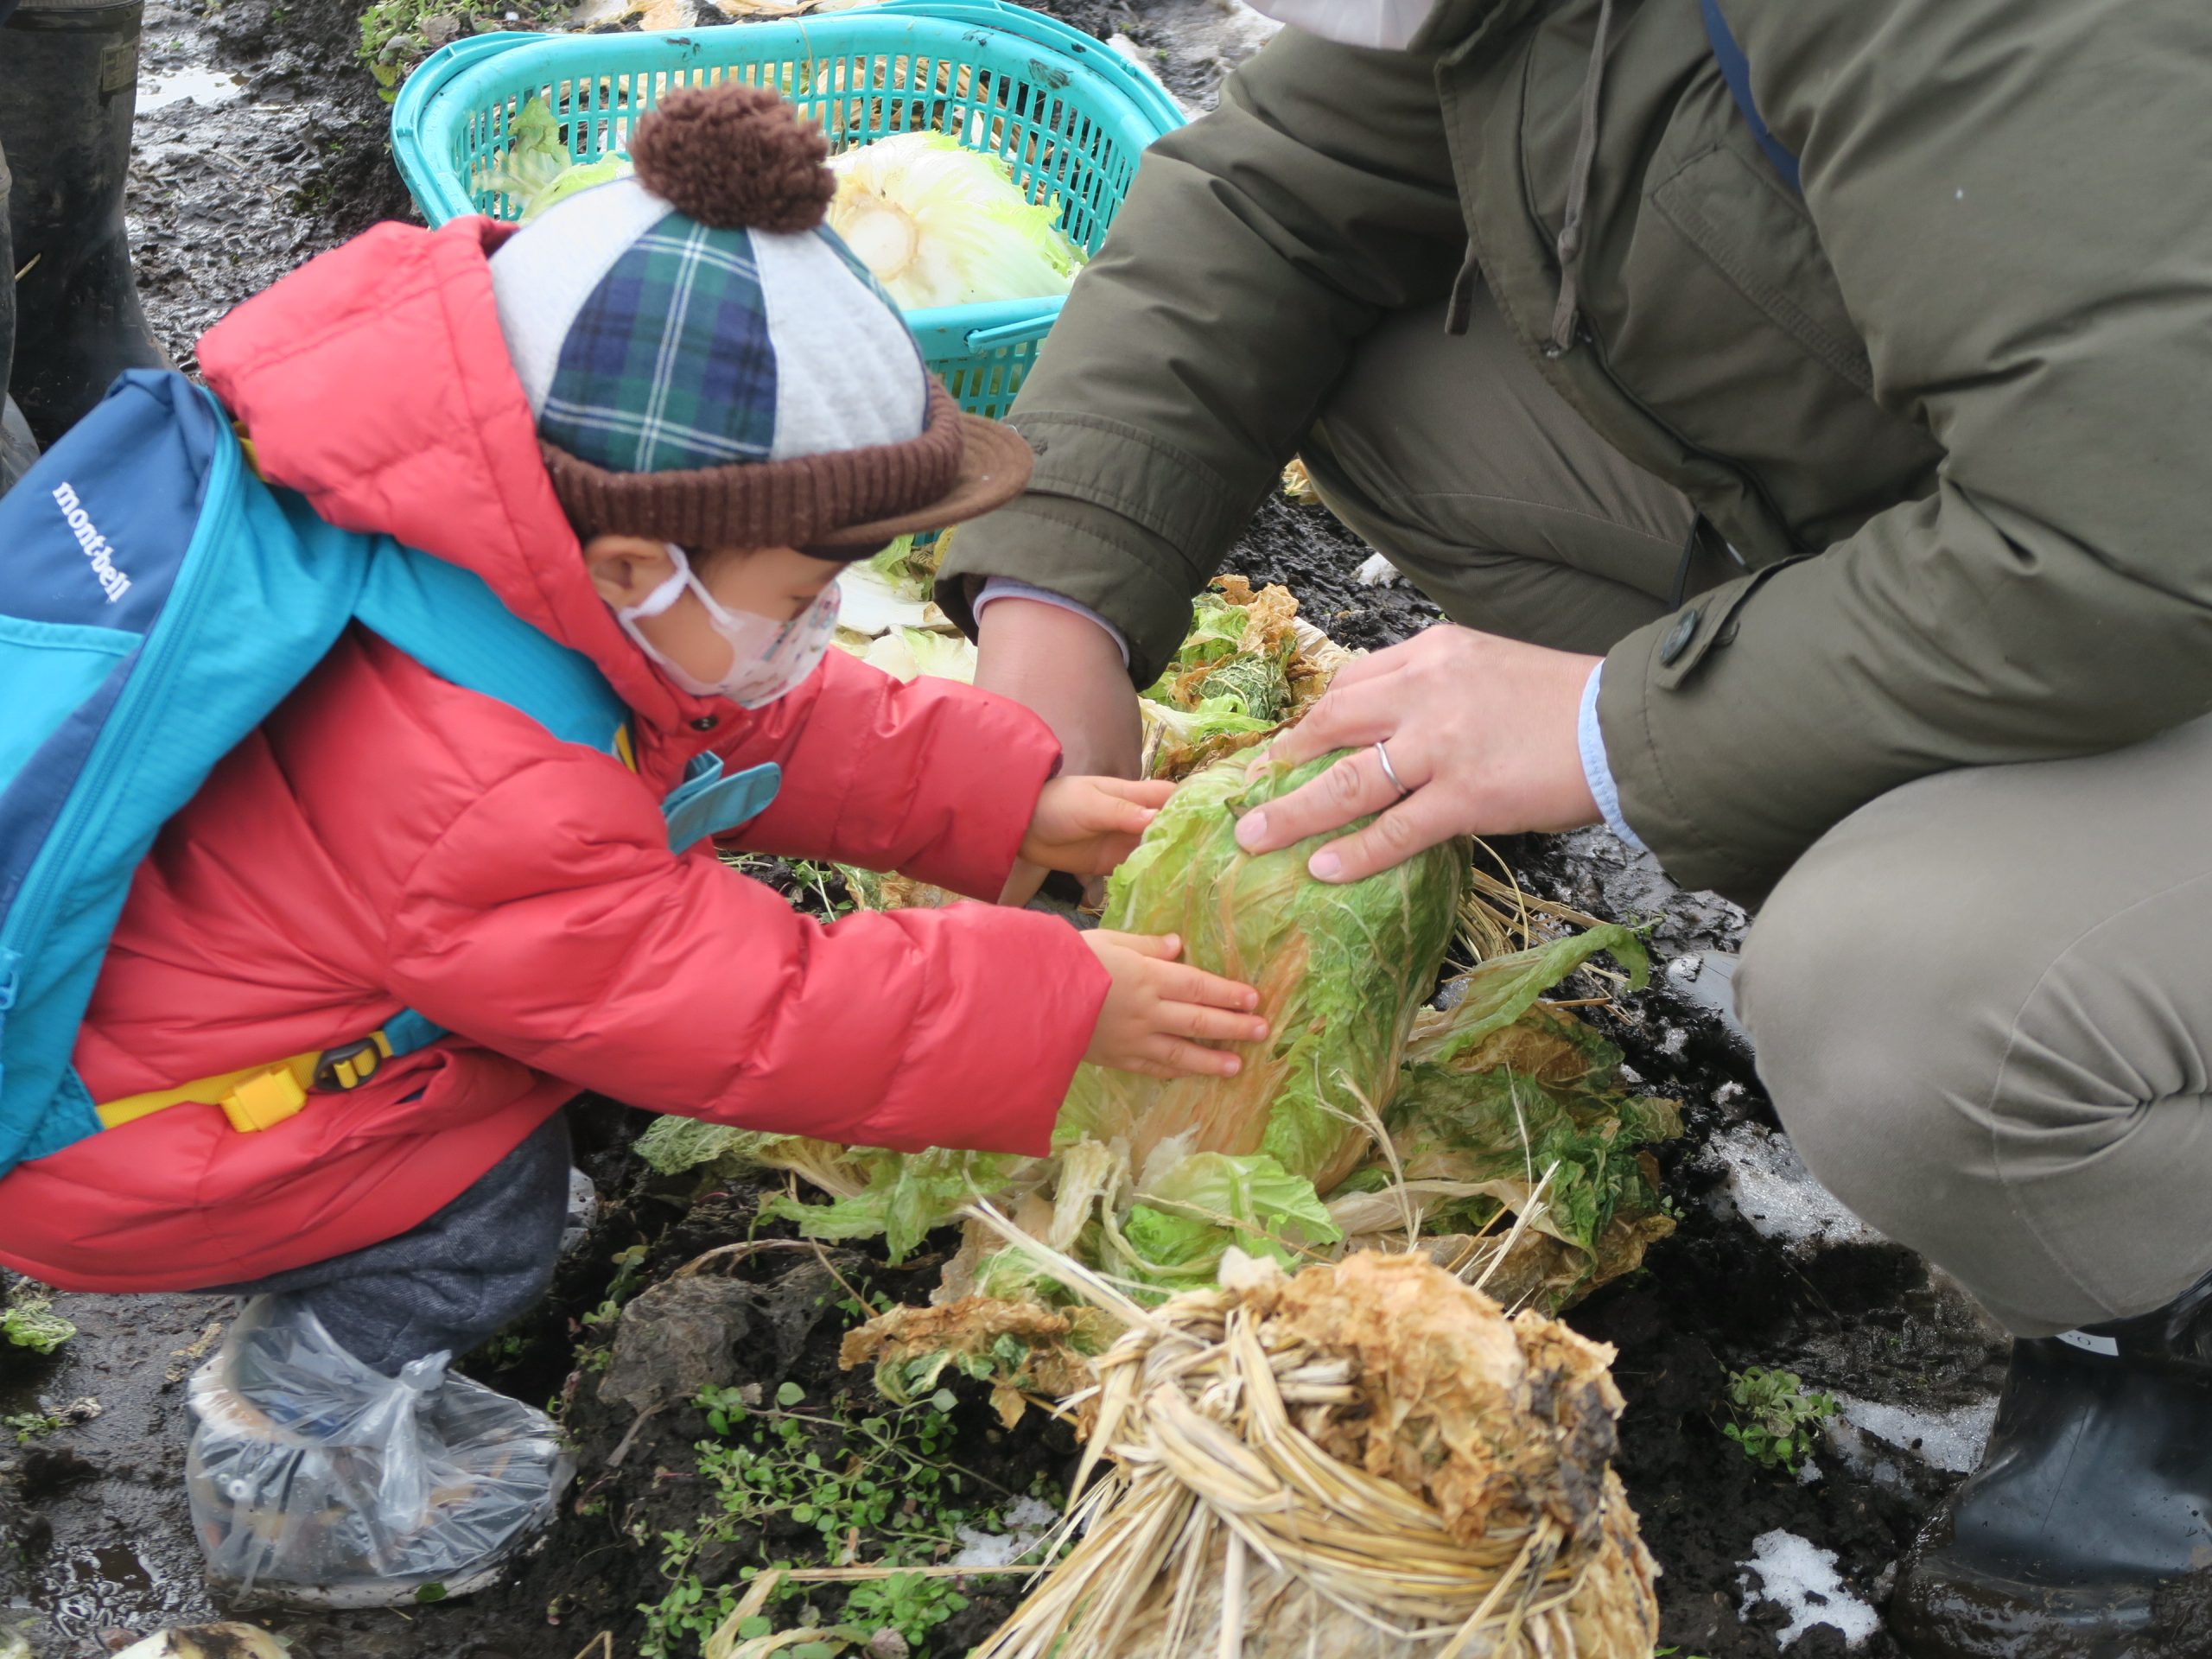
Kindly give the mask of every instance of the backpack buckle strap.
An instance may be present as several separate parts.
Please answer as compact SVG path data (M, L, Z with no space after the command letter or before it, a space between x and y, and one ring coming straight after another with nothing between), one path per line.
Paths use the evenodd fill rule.
M382 1030L365 1039L325 1050L317 1058L312 1071L309 1087L314 1092L346 1092L359 1087L376 1076L385 1059L393 1057L393 1048Z
M219 1103L233 1128L245 1134L268 1129L297 1115L306 1104L308 1092L289 1066L280 1065L244 1080L223 1097Z

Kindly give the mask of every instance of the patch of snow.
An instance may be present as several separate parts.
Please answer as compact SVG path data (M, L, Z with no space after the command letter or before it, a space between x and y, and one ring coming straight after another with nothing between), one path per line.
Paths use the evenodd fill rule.
M572 1167L569 1173L567 1212L559 1252L564 1259L582 1249L588 1241L599 1213L599 1199L593 1180L583 1170Z
M1212 58L1227 68L1247 60L1283 28L1282 24L1237 0L1201 0L1197 3L1148 7L1155 14L1163 13L1175 48L1192 59Z
M1837 1554L1787 1530L1775 1529L1758 1535L1739 1581L1745 1592L1739 1616L1761 1601L1772 1601L1791 1614L1791 1623L1777 1634L1777 1645L1786 1649L1808 1630L1823 1624L1841 1632L1847 1644L1855 1647L1878 1630L1881 1619L1874 1608L1847 1590L1837 1572ZM1756 1571L1761 1582L1754 1586L1750 1574Z
M175 70L142 76L137 88L135 106L138 114L149 113L188 99L211 109L244 96L246 88L236 76L203 67L181 67Z
M1362 587L1389 587L1397 585L1400 580L1400 574L1396 568L1384 554L1376 553L1368 557L1357 569L1356 580Z
M1003 1519L1008 1530L1001 1535L968 1526L958 1527L956 1536L963 1548L950 1564L965 1567L994 1567L1011 1565L1038 1547L1060 1520L1059 1511L1033 1497L1019 1497L1004 1513Z
M1997 1404L1994 1396L1940 1412L1918 1411L1839 1393L1834 1395L1842 1419L1866 1434L1916 1456L1934 1467L1954 1473L1967 1473L1978 1465L1993 1423Z
M1880 1236L1865 1225L1810 1175L1785 1136L1772 1134L1758 1125L1738 1125L1713 1138L1705 1157L1719 1164L1726 1179L1712 1202L1730 1204L1758 1234L1803 1250L1878 1241Z

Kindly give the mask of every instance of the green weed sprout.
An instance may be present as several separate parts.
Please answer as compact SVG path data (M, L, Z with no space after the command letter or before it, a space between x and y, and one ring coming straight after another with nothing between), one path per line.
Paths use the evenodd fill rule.
M78 1334L73 1324L53 1312L51 1299L26 1286L18 1286L0 1307L0 1336L11 1344L49 1356Z
M1837 1414L1837 1402L1830 1395L1804 1390L1802 1380L1796 1373L1751 1367L1730 1374L1727 1399L1732 1421L1723 1427L1723 1433L1740 1446L1746 1455L1764 1468L1783 1468L1796 1475L1804 1457L1811 1451L1818 1424Z

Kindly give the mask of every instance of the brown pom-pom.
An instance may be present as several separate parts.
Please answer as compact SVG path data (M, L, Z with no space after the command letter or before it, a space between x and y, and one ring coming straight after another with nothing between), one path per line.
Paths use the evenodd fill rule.
M819 225L836 191L835 176L826 166L826 137L772 90L732 84L672 92L637 124L631 137L630 154L638 180L648 190L693 219L712 226L796 233Z

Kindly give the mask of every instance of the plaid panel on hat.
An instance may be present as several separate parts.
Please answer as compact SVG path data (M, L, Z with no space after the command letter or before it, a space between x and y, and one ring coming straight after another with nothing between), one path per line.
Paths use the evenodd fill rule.
M764 460L772 453L777 417L777 365L750 234L743 229L714 228L671 212L619 258L580 308L565 340L537 425L542 436L575 456L611 471L652 474Z

